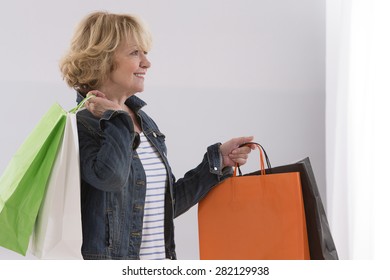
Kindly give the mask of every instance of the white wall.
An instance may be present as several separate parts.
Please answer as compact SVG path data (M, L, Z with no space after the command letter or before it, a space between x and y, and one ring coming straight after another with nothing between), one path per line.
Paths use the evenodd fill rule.
M0 173L1 175L13 154L52 103L57 102L67 109L74 107L75 94L63 83L58 68L58 61L68 46L74 27L87 13L102 9L114 12L138 14L147 22L154 36L154 46L149 56L153 63L146 79L146 91L138 95L149 104L145 109L158 123L162 131L167 135L168 155L176 177L180 177L200 161L208 145L238 136L253 135L266 149L274 166L290 163L310 156L323 199L325 199L325 0L212 0L182 1L178 0L116 1L85 1L16 0L0 2L0 62L0 79L2 107L2 124L0 138ZM179 259L198 259L198 253L196 207L176 220L176 235L177 251ZM258 170L258 153L253 153L244 172ZM0 247L0 259L12 259L23 258L12 252Z

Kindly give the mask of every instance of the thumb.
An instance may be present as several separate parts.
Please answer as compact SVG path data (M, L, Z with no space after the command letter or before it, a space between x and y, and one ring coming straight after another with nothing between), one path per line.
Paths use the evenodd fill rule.
M248 136L246 137L242 137L238 138L238 140L237 144L240 145L245 144L245 143L253 141L254 137L252 136Z
M105 94L102 92L97 90L93 90L89 92L88 91L87 97L91 95L93 95L97 97L106 98Z
M246 143L252 142L254 139L254 137L252 136L247 136L249 137L244 137L238 138L239 140L238 146L240 146ZM245 145L251 148L253 150L257 149L256 148L256 144L247 144L249 145Z

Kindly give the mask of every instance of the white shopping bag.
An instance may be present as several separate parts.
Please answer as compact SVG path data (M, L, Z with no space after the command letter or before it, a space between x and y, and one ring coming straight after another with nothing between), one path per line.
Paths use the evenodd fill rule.
M76 114L71 113L67 113L67 120L62 143L60 148L50 177L45 196L38 215L30 246L30 252L34 255L41 259L82 259L81 252L82 236L80 198L79 153Z

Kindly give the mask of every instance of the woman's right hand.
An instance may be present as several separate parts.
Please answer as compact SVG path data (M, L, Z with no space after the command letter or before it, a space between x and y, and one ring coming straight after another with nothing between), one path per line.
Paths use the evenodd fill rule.
M89 92L88 91L87 98L91 95L95 96L91 98L85 102L85 108L91 112L95 117L101 118L105 111L110 110L122 110L122 107L118 104L108 99L107 98L104 93L97 90L93 90Z

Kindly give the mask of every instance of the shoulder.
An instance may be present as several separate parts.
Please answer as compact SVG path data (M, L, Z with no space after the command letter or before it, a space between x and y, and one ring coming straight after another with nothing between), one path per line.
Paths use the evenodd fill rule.
M76 115L78 130L86 130L90 132L95 132L95 133L99 131L99 119L92 114L91 112L86 109L81 109L83 110L78 111Z
M88 123L98 122L98 118L94 116L93 115L91 112L86 109L81 109L83 110L78 111L76 115L77 120L83 122L90 122Z

